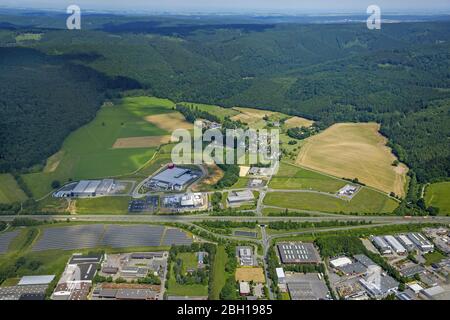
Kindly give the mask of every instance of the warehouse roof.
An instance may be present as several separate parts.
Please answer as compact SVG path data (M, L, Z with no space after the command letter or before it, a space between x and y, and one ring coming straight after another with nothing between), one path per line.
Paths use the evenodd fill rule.
M55 275L45 275L41 276L26 276L22 277L18 284L19 285L37 285L50 284L53 280L55 277Z
M239 202L250 201L254 200L254 196L251 190L242 190L244 191L240 191L230 192L228 196L228 201L231 202Z
M190 169L174 167L175 168L168 168L159 173L152 178L152 180L155 180L167 183L172 184L184 185L190 181L198 177L198 175L197 174L193 174L191 170Z
M332 266L336 268L351 264L353 262L347 257L340 257L335 259L334 259L330 261L330 263Z

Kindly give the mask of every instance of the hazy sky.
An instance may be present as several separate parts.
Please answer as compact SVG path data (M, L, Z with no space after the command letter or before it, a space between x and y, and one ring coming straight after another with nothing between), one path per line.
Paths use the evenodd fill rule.
M0 6L15 7L57 9L63 10L70 4L78 4L82 9L91 10L116 10L139 11L171 11L202 12L215 11L240 12L247 12L302 13L358 13L365 14L366 9L369 5L374 4L379 5L384 12L395 12L406 13L411 12L418 13L423 12L446 13L450 13L450 0L220 0L116 0L2 0Z

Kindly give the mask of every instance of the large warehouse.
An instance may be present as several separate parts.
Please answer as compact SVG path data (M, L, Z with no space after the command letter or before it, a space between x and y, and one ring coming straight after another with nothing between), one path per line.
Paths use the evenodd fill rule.
M179 191L185 189L189 184L193 182L201 176L201 172L192 170L187 168L175 167L176 166L170 167L170 166L160 172L150 179L146 184L146 186L153 189L168 190L172 190Z
M52 195L57 198L72 197L81 197L79 198L88 197L92 197L106 195L110 193L115 187L115 181L112 179L105 179L101 180L84 180L66 185Z

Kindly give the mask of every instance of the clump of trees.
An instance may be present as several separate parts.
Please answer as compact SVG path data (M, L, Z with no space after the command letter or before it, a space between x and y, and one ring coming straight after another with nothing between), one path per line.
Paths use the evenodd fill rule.
M239 179L239 175L240 169L238 165L220 164L217 165L224 171L224 176L217 182L216 187L217 189L221 189L233 186L238 180Z
M304 127L306 126L290 128L287 131L288 136L295 139L300 140L306 139L307 138L318 133L319 131L318 127L313 124L313 125L309 127Z

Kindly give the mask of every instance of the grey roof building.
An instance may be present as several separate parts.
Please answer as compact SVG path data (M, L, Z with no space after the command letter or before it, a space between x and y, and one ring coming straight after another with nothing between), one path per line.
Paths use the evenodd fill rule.
M277 245L278 250L280 258L282 263L289 264L311 263L315 264L320 263L321 259L316 249L312 243L294 242L282 242Z

